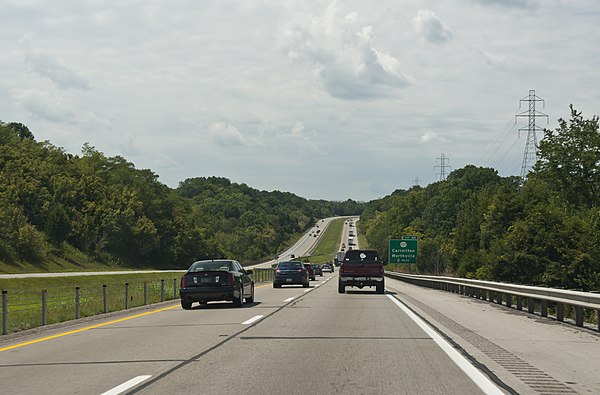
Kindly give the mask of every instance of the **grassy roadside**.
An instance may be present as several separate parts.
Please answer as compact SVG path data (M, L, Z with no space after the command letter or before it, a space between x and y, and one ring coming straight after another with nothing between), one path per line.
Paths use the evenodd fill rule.
M76 319L76 287L79 287L79 317L85 317L104 313L104 295L106 291L106 312L110 312L159 302L178 298L179 281L182 272L164 272L160 273L127 274L57 277L6 279L0 279L0 288L4 292L7 300L8 334L42 325L42 293L46 296L46 324L61 322Z
M330 262L334 257L339 247L341 240L341 235L345 218L340 218L331 221L320 240L316 248L313 252L310 257L304 257L303 260L307 262L316 263L320 264Z

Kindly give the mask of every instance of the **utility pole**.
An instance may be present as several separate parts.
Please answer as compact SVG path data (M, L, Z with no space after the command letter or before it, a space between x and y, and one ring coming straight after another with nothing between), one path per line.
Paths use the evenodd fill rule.
M519 132L523 131L527 131L527 138L523 158L521 172L521 181L524 181L530 169L537 161L537 147L538 145L536 132L544 130L536 126L536 117L544 117L548 120L548 115L545 114L536 110L536 102L542 102L544 108L546 102L535 94L535 90L529 90L529 95L526 97L520 100L520 109L521 107L521 103L526 102L528 103L528 110L518 114L515 117L515 123L519 117L528 117L528 123L527 127L519 129Z
M439 167L440 171L435 174L439 176L438 181L440 181L445 180L446 176L446 168L450 168L449 163L449 158L446 157L444 153L442 153L440 157L441 158L436 158L436 165L434 166L434 170L438 169Z

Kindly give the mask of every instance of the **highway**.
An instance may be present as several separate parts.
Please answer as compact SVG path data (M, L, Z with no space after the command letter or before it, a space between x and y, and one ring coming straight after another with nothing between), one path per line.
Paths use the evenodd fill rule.
M257 284L255 302L236 309L231 303L212 303L184 311L176 301L36 329L0 338L0 394L108 394L131 393L154 394L229 394L233 393L348 394L576 394L600 393L600 334L530 315L461 295L424 288L386 278L386 295L375 294L373 288L351 289L345 294L337 293L337 271L313 280L309 289L294 286L273 289L270 283ZM312 246L314 237L304 237L288 251L300 252ZM349 227L345 225L342 239L347 241Z
M337 272L311 281L311 288L289 287L274 289L268 284L257 286L255 303L235 309L230 303L214 303L184 311L177 302L122 312L107 318L96 318L4 338L0 342L0 387L5 394L74 393L104 394L126 383L136 384L122 393L162 394L167 393L214 394L247 393L336 394L455 394L506 393L600 393L600 337L595 333L578 330L565 324L551 324L493 305L461 296L418 287L387 278L386 295L378 295L368 289L337 294ZM455 362L418 320L427 321L455 345L451 349L474 363L483 381L477 384L465 372L464 362Z

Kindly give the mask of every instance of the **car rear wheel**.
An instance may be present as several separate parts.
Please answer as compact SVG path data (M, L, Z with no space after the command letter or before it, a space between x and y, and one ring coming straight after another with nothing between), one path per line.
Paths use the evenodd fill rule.
M251 289L251 295L250 297L246 297L246 302L249 303L253 303L254 301L254 284L252 284Z
M345 293L345 286L340 280L338 283L338 293L342 293L341 294Z
M273 288L281 288L281 284L273 283Z
M308 288L309 287L309 283L307 280L307 282L303 284L304 289L305 288Z
M376 285L376 292L379 294L384 294L384 284L382 283L383 284Z
M186 310L187 310L191 309L192 303L187 301L181 300L181 307Z
M235 307L241 307L243 303L244 298L243 295L243 287L244 286L240 285L238 295L240 296L236 298L234 295L233 299L233 303Z

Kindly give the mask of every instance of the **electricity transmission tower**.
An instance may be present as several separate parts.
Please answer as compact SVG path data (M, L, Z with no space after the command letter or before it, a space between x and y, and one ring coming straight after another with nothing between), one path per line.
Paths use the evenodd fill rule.
M449 162L449 158L446 157L444 153L442 153L440 157L441 158L436 158L436 165L434 166L434 170L439 169L437 168L441 169L436 174L436 176L439 176L438 181L443 181L446 177L446 168L450 169Z
M413 186L419 186L419 183L420 181L418 177L416 177L413 181Z
M521 107L521 103L526 102L528 103L528 110L518 114L515 117L515 123L519 117L528 117L528 123L527 127L519 129L519 132L523 131L527 131L527 138L523 158L521 170L521 180L524 181L530 169L537 161L537 147L538 145L536 132L544 130L536 126L536 117L544 117L548 120L548 115L536 110L536 102L542 102L543 107L545 107L545 101L535 94L535 90L529 90L529 95L526 97L520 100L520 109Z

